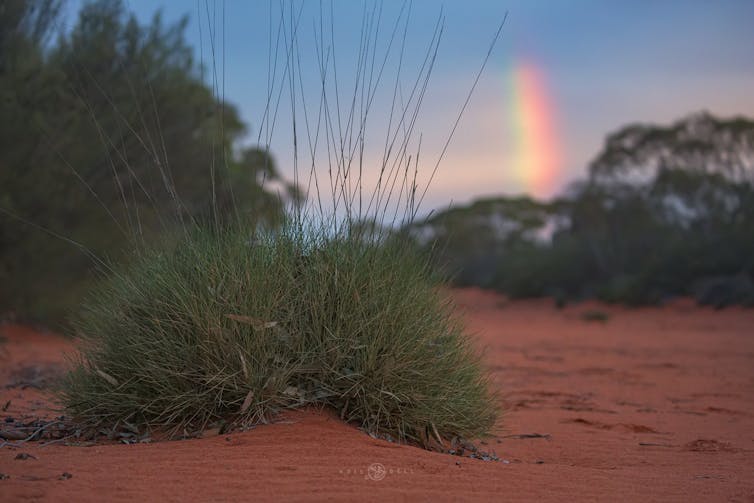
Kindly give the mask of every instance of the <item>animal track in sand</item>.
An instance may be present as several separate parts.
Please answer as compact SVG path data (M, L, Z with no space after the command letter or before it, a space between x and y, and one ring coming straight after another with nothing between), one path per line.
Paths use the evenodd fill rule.
M662 433L650 427L644 425L627 423L619 423L611 424L587 420L583 418L576 418L563 420L561 422L566 424L570 423L584 425L593 428L604 430L619 430L634 433L642 433L659 434Z
M719 441L712 439L697 439L684 445L683 449L684 451L699 452L739 452L741 449L734 448L730 443Z
M731 415L743 415L747 416L751 414L741 411L734 410L721 407L709 406L704 409L707 412L724 414Z

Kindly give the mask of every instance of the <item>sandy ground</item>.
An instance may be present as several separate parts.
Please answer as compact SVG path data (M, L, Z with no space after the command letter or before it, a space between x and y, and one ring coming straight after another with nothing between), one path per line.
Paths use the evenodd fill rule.
M276 423L245 432L191 440L131 445L100 445L81 447L28 443L19 448L0 448L0 501L42 500L47 501L467 500L508 501L754 501L754 310L732 309L716 311L679 301L663 308L626 309L589 303L556 310L549 301L506 302L501 296L472 289L453 292L472 335L486 351L486 358L506 410L497 435L480 447L496 452L501 462L489 462L441 454L375 440L324 411L310 410L288 414ZM0 407L7 406L0 418L55 414L43 390L62 368L62 352L71 346L63 338L8 324L0 329L7 342L0 345ZM592 310L608 314L607 321L587 321L583 315ZM21 452L32 457L16 459Z

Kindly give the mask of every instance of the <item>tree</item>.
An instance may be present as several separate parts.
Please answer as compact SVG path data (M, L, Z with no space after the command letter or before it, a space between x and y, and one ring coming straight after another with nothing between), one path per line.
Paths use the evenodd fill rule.
M60 317L68 307L76 303L93 277L92 257L66 242L39 231L40 227L86 246L93 254L111 261L120 259L140 241L147 241L176 232L185 222L212 222L223 224L242 217L250 225L279 225L286 199L302 197L295 187L281 179L269 151L251 148L234 157L234 146L246 129L234 107L217 99L203 79L183 35L187 20L165 27L158 12L148 25L141 25L119 0L102 0L85 4L73 29L50 44L60 3L52 0L11 0L0 5L0 207L0 254L2 258L0 308L38 317Z
M712 174L717 173L732 181L754 183L754 120L741 117L726 119L717 118L706 112L701 112L687 117L668 126L661 126L645 124L631 124L608 136L603 149L589 166L590 181L600 185L633 185L651 183L665 170L681 170Z

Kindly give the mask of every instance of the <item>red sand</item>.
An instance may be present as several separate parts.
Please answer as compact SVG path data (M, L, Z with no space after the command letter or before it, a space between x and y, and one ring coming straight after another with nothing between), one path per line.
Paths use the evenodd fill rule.
M201 439L136 445L100 445L91 447L41 446L35 443L0 449L0 472L11 477L0 481L0 501L36 500L77 501L407 500L672 501L754 501L754 310L697 308L685 300L666 307L632 310L589 303L556 310L549 301L506 302L502 297L474 289L454 293L474 338L487 350L486 357L507 412L501 420L499 435L480 447L495 451L504 462L487 462L435 453L373 439L325 412L306 411L289 414L280 422L242 433ZM44 394L21 385L35 380L34 366L61 362L61 351L70 347L64 339L14 326L0 327L8 341L0 347L0 383L17 383L0 389L0 406L12 400L0 417L45 413ZM596 308L610 315L606 322L586 322L581 314ZM517 438L534 432L547 438ZM37 458L14 459L21 451ZM59 481L65 471L73 477Z

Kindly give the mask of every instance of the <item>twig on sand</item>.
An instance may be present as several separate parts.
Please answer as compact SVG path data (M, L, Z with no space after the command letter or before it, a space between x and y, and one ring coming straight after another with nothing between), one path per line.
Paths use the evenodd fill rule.
M27 436L23 436L23 433L17 429L11 430L0 430L0 439L3 439L0 444L0 448L7 446L18 448L22 446L22 444L35 439L38 435L51 426L65 424L63 421L51 421L36 428L32 433ZM8 440L17 440L17 442L11 442Z
M54 444L59 443L66 442L71 439L74 438L78 438L80 437L80 433L81 432L77 431L76 432L60 438L51 440L45 442L41 442L39 445L43 447Z
M507 435L499 437L500 438L528 439L543 438L549 440L551 439L551 435L549 434L529 433L531 434L517 434Z
M36 429L33 433L23 440L21 440L21 444L31 440L40 433L49 427L54 425L58 425L65 424L64 422L60 421L54 421L47 423Z

